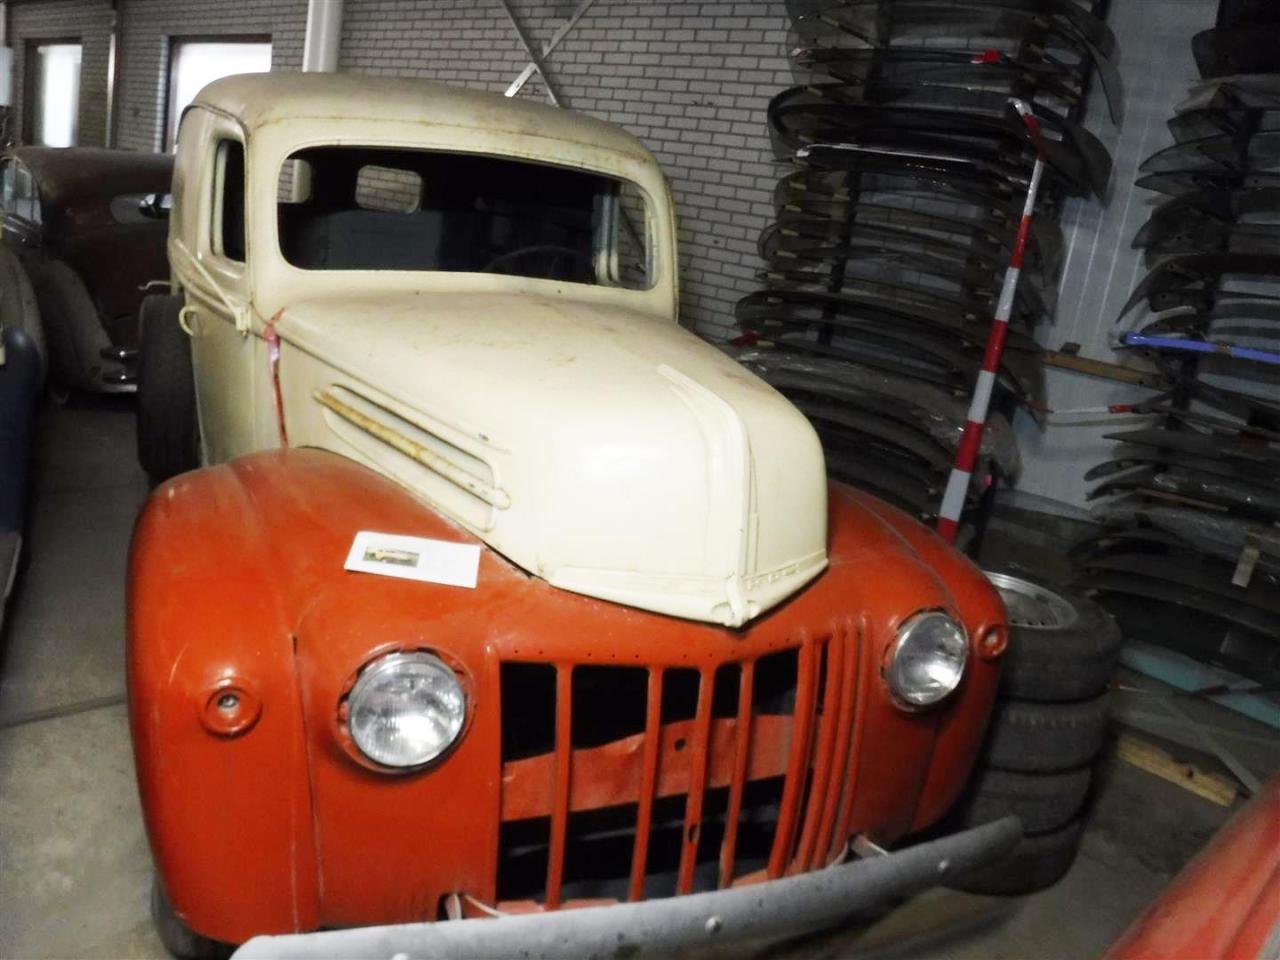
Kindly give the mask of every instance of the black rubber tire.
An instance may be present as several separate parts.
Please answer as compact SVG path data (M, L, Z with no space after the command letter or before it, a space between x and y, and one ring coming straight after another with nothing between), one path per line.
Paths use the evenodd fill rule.
M1081 820L1077 820L1055 831L1025 836L1009 854L1000 859L950 880L947 885L955 889L978 894L1010 896L1027 894L1043 890L1053 885L1067 873L1073 863L1079 848L1083 825Z
M140 312L141 344L138 368L137 449L140 464L155 484L199 466L198 431L194 382L189 339L178 324L178 316L184 302L183 297L151 295L143 299Z
M1070 770L1089 765L1101 747L1106 732L1108 696L1104 695L1091 700L1057 704L1012 700L997 700L984 748L983 761L988 766L1003 770L1026 773L1049 773Z
M1053 595L1074 610L1075 619L1065 626L1038 626L1027 623L1010 623L1010 643L1002 660L1001 694L1012 698L1049 702L1067 702L1097 697L1105 691L1115 670L1122 643L1122 634L1113 617L1094 601L1020 570L1008 569L993 572L1027 582Z
M1030 774L981 767L976 770L965 795L957 806L956 815L960 827L972 827L995 821L1009 815L1019 816L1025 833L1034 834L1058 830L1079 815L1084 806L1092 776L1092 770L1088 767L1056 773Z
M158 878L153 878L150 907L153 923L160 939L167 951L178 960L219 960L230 956L234 946L204 936L194 931L176 914L163 890Z

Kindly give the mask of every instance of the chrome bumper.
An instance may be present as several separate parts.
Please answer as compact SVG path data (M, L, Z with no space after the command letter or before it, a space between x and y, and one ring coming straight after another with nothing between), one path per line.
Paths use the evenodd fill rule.
M1012 817L895 852L761 884L663 899L543 913L362 928L308 934L254 937L234 952L238 960L332 960L358 958L370 960L440 960L470 957L573 958L666 956L678 950L751 939L790 937L831 925L850 914L919 891L1008 852L1021 836L1020 821Z

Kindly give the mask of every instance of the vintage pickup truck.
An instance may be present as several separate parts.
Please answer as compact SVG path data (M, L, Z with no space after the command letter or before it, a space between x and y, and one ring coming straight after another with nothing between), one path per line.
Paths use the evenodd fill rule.
M173 291L144 303L140 424L143 464L162 477L136 528L129 579L129 688L132 731L144 814L158 874L153 906L168 947L187 956L245 940L245 956L626 955L805 930L1002 855L1020 834L1011 818L889 852L884 849L937 823L965 785L991 711L1008 632L1002 600L979 570L927 529L872 498L826 480L820 444L805 418L772 388L678 325L676 230L670 194L654 157L630 134L573 112L410 80L273 74L228 78L207 86L181 118L168 246Z

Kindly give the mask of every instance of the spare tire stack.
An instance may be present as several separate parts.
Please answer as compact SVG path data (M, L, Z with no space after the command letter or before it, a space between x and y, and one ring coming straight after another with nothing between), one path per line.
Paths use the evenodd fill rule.
M1084 597L1063 591L1021 571L988 572L1004 599L1009 615L1011 636L1003 670L1001 690L982 755L967 792L952 815L958 826L976 826L1012 814L1023 820L1024 838L1008 857L955 879L951 885L967 892L1008 895L1033 892L1051 886L1069 869L1078 848L1093 767L1105 739L1107 715L1107 686L1119 654L1121 634L1113 619L1100 606Z

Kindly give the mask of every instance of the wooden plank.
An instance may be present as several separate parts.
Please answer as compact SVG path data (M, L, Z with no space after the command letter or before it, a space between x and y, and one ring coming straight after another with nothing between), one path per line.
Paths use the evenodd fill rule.
M1170 385L1168 380L1157 371L1137 369L1103 361L1092 359L1061 351L1044 351L1042 355L1045 365L1119 382L1142 386L1158 390L1168 389Z
M1223 806L1231 806L1238 796L1238 786L1225 777L1204 771L1194 765L1176 760L1163 750L1134 736L1123 734L1117 740L1116 755L1121 759L1145 771L1174 783L1210 801Z

